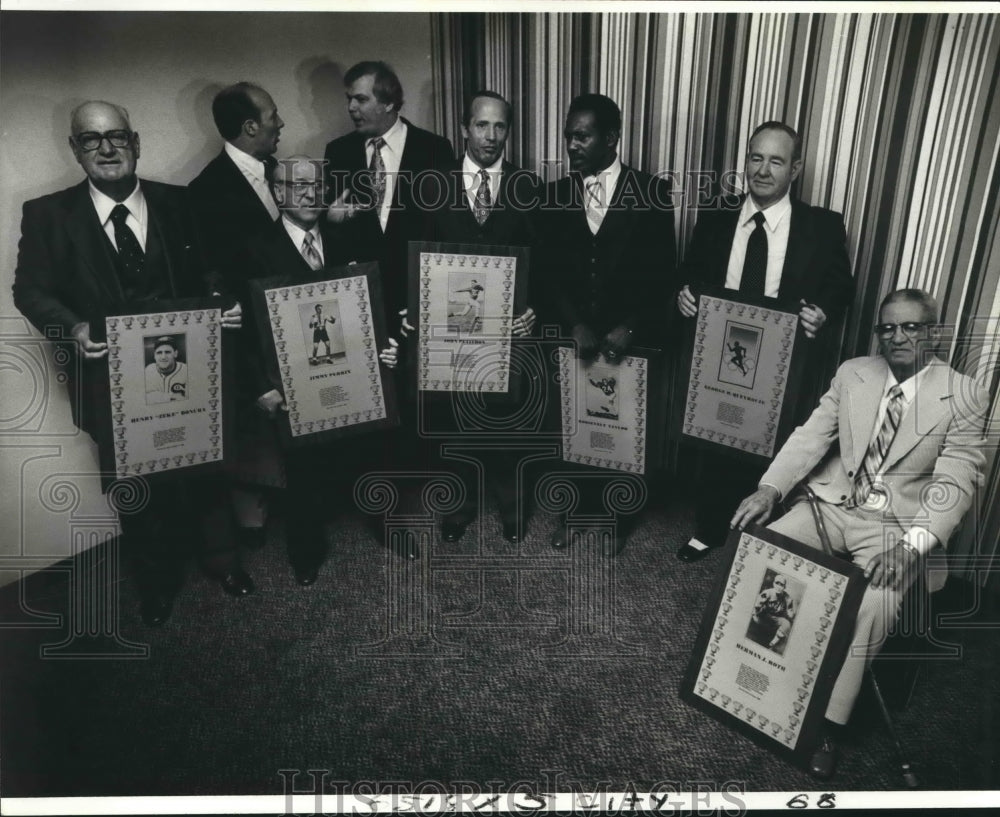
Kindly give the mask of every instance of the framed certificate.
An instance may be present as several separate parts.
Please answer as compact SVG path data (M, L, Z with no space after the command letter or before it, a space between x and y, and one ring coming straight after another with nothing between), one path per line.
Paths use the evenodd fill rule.
M156 302L162 311L122 314L106 317L105 326L108 345L107 374L108 415L98 435L100 461L105 484L130 475L157 478L194 468L221 466L227 455L226 442L232 419L232 401L229 397L234 370L230 347L233 333L221 327L222 298L214 297Z
M590 362L577 359L573 346L559 346L558 357L563 460L581 465L644 474L651 468L648 452L657 450L656 441L650 442L650 433L655 433L660 424L649 421L656 414L651 411L651 382L660 352L647 349L634 349L618 362L611 363L601 356Z
M682 699L767 746L805 765L817 744L830 694L851 641L865 585L861 568L764 528L752 526L743 531L732 531L728 545L731 558L707 604L691 660L681 686Z
M529 257L528 248L422 242L409 242L409 315L416 316L417 337L416 378L418 391L431 392L471 392L511 394L518 379L511 377L511 332L514 319L525 311Z
M287 276L251 281L251 292L266 365L273 381L280 384L289 411L278 416L279 432L285 446L294 447L395 426L399 423L392 379L380 366L379 350L388 346L378 266L373 262L323 271L325 279L305 282Z
M793 420L795 385L799 381L804 357L800 352L798 313L783 311L772 298L751 302L709 292L701 294L693 332L687 341L689 374L681 426L683 438L701 445L725 449L744 458L765 462L771 459L791 430Z

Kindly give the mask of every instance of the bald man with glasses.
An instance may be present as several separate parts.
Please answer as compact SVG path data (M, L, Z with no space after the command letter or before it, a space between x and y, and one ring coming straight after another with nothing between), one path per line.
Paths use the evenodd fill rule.
M827 731L811 762L811 773L824 780L834 775L838 733L850 716L861 685L865 666L878 652L898 612L903 595L925 565L929 550L946 546L975 500L984 481L985 451L984 427L989 398L985 389L938 358L938 308L932 296L918 289L903 289L891 293L883 300L876 332L880 355L852 359L841 365L829 389L805 424L792 433L761 479L757 491L743 500L730 522L731 528L768 520L777 502L788 497L803 480L815 494L833 547L863 569L869 582L858 616L852 647L836 682L826 714ZM817 549L822 546L808 503L802 501L768 527ZM928 573L932 591L944 583L943 570Z

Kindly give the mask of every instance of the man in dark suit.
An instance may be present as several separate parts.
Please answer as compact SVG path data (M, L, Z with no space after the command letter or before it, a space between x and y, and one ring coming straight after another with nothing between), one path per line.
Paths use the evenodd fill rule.
M269 184L275 164L274 156L284 123L271 96L262 87L241 81L218 92L212 103L213 119L225 143L222 151L191 181L188 187L196 216L196 224L209 263L223 274L227 288L245 305L249 303L248 277L242 261L249 242L273 225L280 214ZM239 337L239 353L241 394L237 416L238 455L231 465L231 498L241 540L250 546L262 545L267 512L264 490L283 487L276 442L253 407L254 396L245 390L253 381L254 329L248 326Z
M675 288L675 245L671 192L666 182L623 164L617 154L622 127L620 109L610 98L597 94L585 94L571 101L564 131L571 175L549 184L544 201L544 239L547 245L545 269L550 287L549 300L565 335L574 339L577 357L593 362L599 354L609 366L619 365L632 346L662 347L665 337L663 306ZM619 550L635 520L635 514L618 520ZM564 523L558 526L551 544L559 549L568 543ZM598 498L580 495L582 507L594 506Z
M940 331L937 304L929 293L914 288L892 292L883 300L876 329L880 355L850 359L839 368L828 390L805 424L795 430L772 461L755 492L743 500L730 522L735 528L767 520L779 499L788 497L803 479L813 490L833 548L864 569L868 583L857 618L851 649L837 677L826 712L826 733L811 760L810 771L825 780L835 773L838 732L848 721L861 686L865 665L877 654L898 612L904 592L926 566L927 553L937 547L945 548L984 484L985 450L984 428L990 396L980 384L950 368L937 354ZM816 548L823 547L808 502L799 502L769 528ZM932 591L944 584L944 570L929 571L928 586Z
M541 193L538 175L519 168L502 158L511 127L512 111L509 102L492 91L478 91L467 101L463 114L464 155L448 176L448 206L435 212L429 240L462 244L537 247L538 237L536 215ZM518 429L505 420L523 414L507 395L481 395L477 412L487 412L493 420L488 424L464 411L452 394L427 394L425 416L436 432L445 427L455 435L443 440L432 435L432 445L485 443L474 456L482 462L486 478L500 509L503 536L510 542L519 542L526 519L526 497L520 488L518 443L525 444L525 434L532 426L531 418L520 417ZM476 473L467 462L445 459L442 465L461 474L467 489L462 506L442 521L442 538L450 543L459 540L479 511ZM512 335L518 339L512 351L512 366L523 370L519 393L524 395L531 386L526 379L532 377L527 358L532 352L526 341L536 324L533 288L527 292L528 309L513 321ZM534 380L539 380L540 367L535 367ZM479 293L469 292L470 304ZM491 434L489 429L500 429L500 435ZM528 284L531 288L534 277L529 275Z
M397 76L386 63L366 61L350 67L344 78L349 114L356 130L327 143L325 154L331 220L344 222L343 241L350 260L379 262L387 309L393 315L407 306L407 243L412 240L425 240L430 233L432 212L444 203L445 178L455 159L450 141L413 125L398 114L403 104L403 91Z
M246 254L247 278L268 278L284 276L305 282L323 279L323 271L336 262L337 230L322 218L325 210L322 204L323 174L320 164L304 156L293 156L279 163L275 171L272 186L276 201L280 204L281 217L250 245ZM285 522L289 558L297 583L304 587L314 584L326 555L327 543L323 526L330 504L350 500L353 495L352 485L361 467L372 458L374 444L366 436L340 441L335 448L327 445L302 447L288 452L284 455L287 477ZM254 370L254 390L257 406L264 415L273 418L281 411L287 410L280 380L274 372L268 373L261 360L266 351L258 348ZM390 347L379 354L383 364L393 369L396 364L396 341L390 338ZM247 320L253 320L252 305L248 309Z
M801 139L794 130L779 122L765 122L751 135L746 162L746 181L749 192L737 210L704 210L700 215L679 276L685 283L676 296L679 313L689 319L697 313L697 296L705 287L724 287L752 298L773 297L783 309L798 312L807 343L805 371L797 395L801 409L796 419L804 419L824 385L823 368L837 354L835 330L852 296L854 286L847 254L845 229L841 214L791 199L789 189L802 170ZM693 538L676 552L681 561L697 561L723 542L726 534L725 521L739 500L753 488L762 470L721 453L703 454L699 460L700 475L696 481L696 527Z
M105 338L105 316L140 305L152 308L161 299L210 294L221 286L216 276L208 274L199 253L184 189L140 179L135 174L141 145L124 108L107 102L90 101L73 110L69 145L89 180L64 190L25 203L13 295L16 306L44 336L54 329L73 341L80 377L68 383L75 424L96 439L98 426L110 409L107 395L101 393L101 372L109 348ZM125 542L138 559L142 617L149 626L161 624L168 618L180 579L180 547L188 537L176 529L178 507L194 507L206 524L203 563L229 593L239 596L247 578L239 567L227 516L211 480L198 480L199 489L185 493L180 479L155 485L144 508L119 514ZM223 314L223 326L234 329L241 325L239 304ZM113 499L122 492L110 490Z

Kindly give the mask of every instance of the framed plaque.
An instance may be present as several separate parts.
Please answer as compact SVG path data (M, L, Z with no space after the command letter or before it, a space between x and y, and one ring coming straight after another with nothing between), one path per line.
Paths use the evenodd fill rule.
M690 360L686 397L681 423L682 438L704 446L719 447L745 458L765 462L772 458L791 430L793 421L795 387L800 378L804 355L800 353L801 339L797 312L784 311L773 298L754 301L738 300L709 291L700 295L692 336L688 336L686 360Z
M273 381L280 384L288 410L278 415L279 434L285 446L294 447L391 427L399 424L393 380L381 366L378 351L388 346L379 272L376 263L365 263L323 271L324 279L306 282L287 276L251 281L251 295L266 364Z
M428 392L470 392L512 394L518 381L511 377L511 332L514 319L526 310L529 249L521 247L452 244L429 242L409 242L410 292L408 314L417 318L416 378L418 390Z
M563 460L581 465L644 474L651 468L648 452L657 450L655 443L650 441L651 431L654 436L659 424L649 422L655 414L651 409L651 384L659 351L646 349L632 349L620 362L610 363L601 355L589 363L577 359L573 346L559 346L558 357Z
M732 531L727 547L731 556L707 605L691 660L682 683L681 698L766 746L806 764L817 743L832 689L851 641L865 585L861 568L764 528L749 525L745 531Z
M226 442L231 426L233 405L229 396L235 369L229 347L234 333L221 327L222 297L158 301L161 311L107 316L105 323L108 346L107 371L108 418L98 435L99 452L105 487L115 479L133 476L157 478L194 468L221 466L227 455Z

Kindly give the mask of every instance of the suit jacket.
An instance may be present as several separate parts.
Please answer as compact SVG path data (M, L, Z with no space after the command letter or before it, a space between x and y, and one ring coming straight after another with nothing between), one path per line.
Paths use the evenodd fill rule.
M846 246L846 232L841 214L822 208L814 207L793 199L791 205L788 243L778 297L790 311L799 312L799 299L821 306L830 324L841 317L853 294L854 288ZM695 290L709 286L724 287L729 259L740 213L738 208L734 210L705 210L700 212L679 277L682 285L687 284Z
M539 239L537 212L542 193L541 182L537 175L505 161L501 165L501 177L495 200L489 216L482 225L478 224L472 212L464 189L462 175L461 157L452 167L448 177L448 193L447 206L436 211L432 218L432 230L426 240L454 243L527 247L533 254L530 259L533 270L529 275L528 303L532 304L535 284L542 272L534 267L541 259L534 257Z
M344 251L349 260L379 262L387 311L392 314L406 306L408 241L427 240L432 230L431 219L434 211L445 203L446 175L453 162L454 153L449 140L415 126L406 119L407 133L400 165L400 174L394 187L392 206L384 234L374 209L361 212L343 226ZM365 149L366 137L354 131L327 143L325 153L327 180L327 201L331 202L344 191L345 184L355 190L364 189L364 176L367 172Z
M545 249L544 272L547 280L547 304L568 335L576 324L587 324L600 338L621 324L632 329L634 345L664 346L664 307L676 287L674 225L670 191L665 181L624 165L608 210L597 234L592 236L586 218L582 180L575 174L547 185L541 219Z
M14 304L44 336L49 328L57 328L67 340L74 325L88 321L93 341L105 340L105 316L128 308L116 270L114 252L104 233L90 197L87 180L77 185L24 203L21 232L13 292ZM145 180L139 181L147 204L149 235L155 235L163 249L167 280L165 289L171 298L207 295L222 286L215 275L209 273L200 253L184 188ZM69 391L74 422L85 431L94 435L100 370L106 361L80 361L81 380L75 378L76 367L70 367Z
M946 546L975 497L975 488L982 485L985 460L983 430L989 398L985 390L938 359L932 360L918 384L915 397L905 413L885 459L883 479L890 498L889 512L905 530L912 525L924 526ZM808 420L789 437L760 481L775 486L785 497L804 478L820 499L833 504L843 504L851 495L854 478L866 455L888 371L884 357L855 358L841 365L828 390Z
M209 264L223 274L227 287L244 304L248 298L247 279L241 268L240 259L248 243L275 222L242 172L223 150L188 185L191 201L196 213L196 225Z

